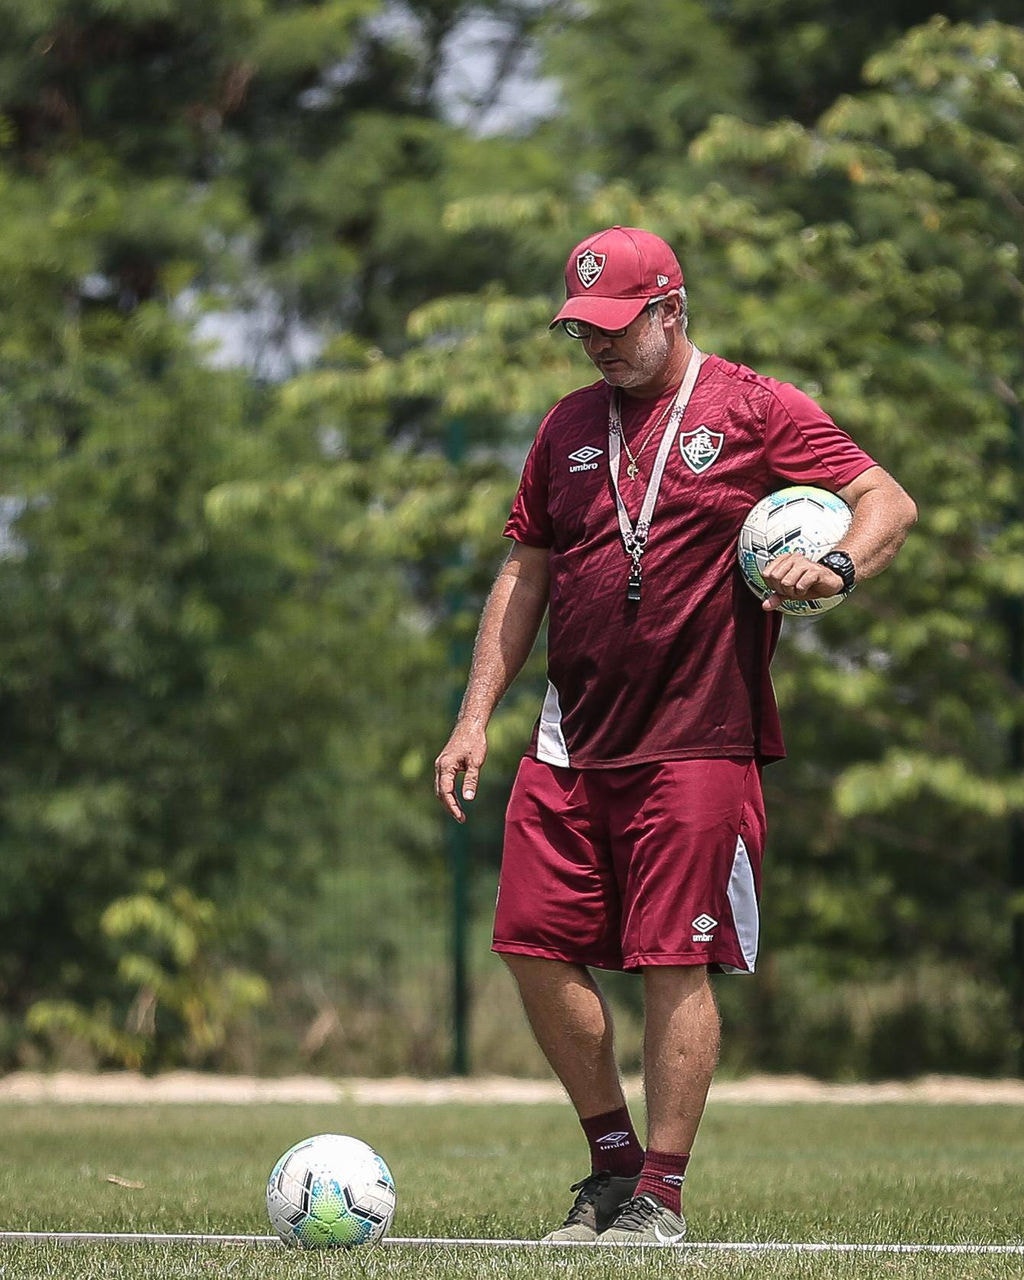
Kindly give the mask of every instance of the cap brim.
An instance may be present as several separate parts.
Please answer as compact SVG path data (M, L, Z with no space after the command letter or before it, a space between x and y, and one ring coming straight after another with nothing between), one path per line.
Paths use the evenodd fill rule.
M553 328L563 320L572 319L589 323L603 329L614 330L625 328L638 317L650 300L646 297L618 298L580 295L568 299L550 323L548 328Z

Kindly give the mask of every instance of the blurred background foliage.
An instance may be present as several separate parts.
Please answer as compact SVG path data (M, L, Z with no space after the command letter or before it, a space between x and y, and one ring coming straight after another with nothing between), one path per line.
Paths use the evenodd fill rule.
M1023 419L1024 17L1021 4L832 3L827 0L684 0L640 6L609 0L202 0L0 0L0 594L0 1066L75 1065L432 1073L451 1065L451 839L431 793L432 758L446 737L483 598L504 551L499 533L533 429L552 399L592 377L583 355L546 330L569 247L601 224L648 225L678 246L699 344L806 388L915 494L922 520L895 567L834 614L786 629L775 669L792 755L766 774L772 825L763 968L753 981L723 980L726 1070L803 1070L829 1077L1020 1071L1024 1049L1024 423ZM544 668L538 652L494 720L487 777L469 826L470 1063L478 1071L543 1071L487 937L505 792L538 706ZM614 979L627 1066L637 1063L638 983Z

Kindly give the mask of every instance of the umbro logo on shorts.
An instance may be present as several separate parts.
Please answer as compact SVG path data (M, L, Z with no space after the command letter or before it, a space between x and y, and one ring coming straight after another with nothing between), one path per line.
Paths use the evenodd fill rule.
M598 460L602 455L602 450L591 445L586 445L567 455L570 463L569 472L589 471L598 469Z
M691 925L697 931L692 936L692 942L709 942L713 940L713 931L719 922L707 913L702 913L692 920Z

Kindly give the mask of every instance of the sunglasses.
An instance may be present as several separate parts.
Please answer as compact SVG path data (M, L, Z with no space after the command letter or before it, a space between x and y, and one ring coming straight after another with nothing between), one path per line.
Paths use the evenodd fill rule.
M561 322L562 327L567 335L573 339L582 340L589 338L596 334L606 338L617 338L625 335L630 327L641 317L671 295L666 294L651 299L629 325L618 329L605 329L587 322L574 319L566 319Z

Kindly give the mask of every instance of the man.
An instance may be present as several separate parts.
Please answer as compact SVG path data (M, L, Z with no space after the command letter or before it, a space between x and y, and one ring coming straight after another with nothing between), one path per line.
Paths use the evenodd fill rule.
M616 226L585 239L568 257L565 304L551 322L579 341L602 377L558 401L538 428L505 531L514 544L484 608L459 719L436 762L436 794L455 820L465 821L456 786L471 801L486 757L488 719L526 659L548 612L548 690L529 750L521 763L508 806L493 945L511 968L536 1040L567 1091L589 1145L591 1166L566 1220L546 1240L673 1245L685 1237L680 1190L717 1061L720 1023L708 973L754 971L764 835L761 766L784 753L769 667L778 634L780 600L829 598L888 566L917 516L906 492L801 391L699 350L689 341L683 274L670 246L647 231ZM836 552L816 563L792 553L772 562L763 574L773 593L762 605L739 579L735 551L738 530L751 506L767 493L796 482L837 491L854 510L853 523ZM611 1017L591 968L624 969L641 973L645 998L644 1074L648 1142L641 1146L627 1107L615 1058Z

